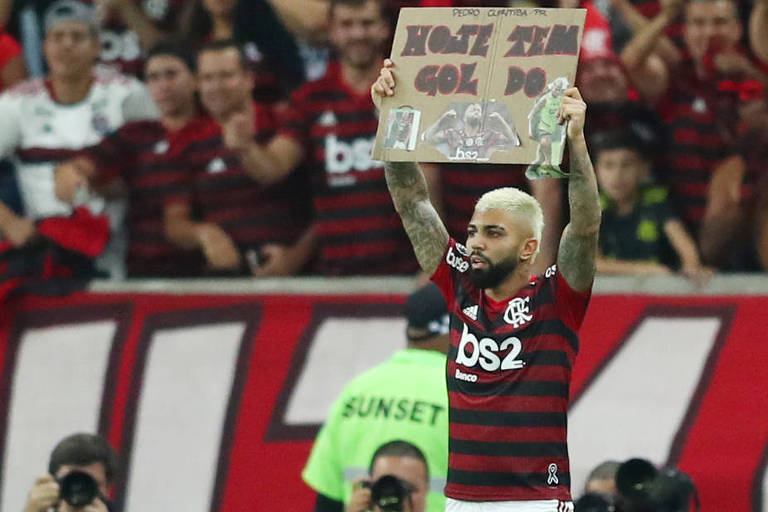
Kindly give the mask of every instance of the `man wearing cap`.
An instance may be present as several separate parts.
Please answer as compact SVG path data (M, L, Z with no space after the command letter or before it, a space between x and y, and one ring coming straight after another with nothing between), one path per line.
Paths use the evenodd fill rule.
M412 443L425 454L431 479L427 505L427 512L443 512L445 503L443 493L448 459L448 408L445 378L446 352L449 344L447 307L436 285L430 284L409 296L405 307L407 348L397 352L387 361L353 379L345 388L332 406L328 419L318 434L307 464L302 474L304 481L318 493L316 512L341 512L349 501L355 481L366 476L368 466L376 449L384 443L398 439Z
M124 205L116 201L107 201L84 190L75 207L58 199L54 191L54 170L57 163L70 158L81 148L93 145L128 121L157 117L156 109L143 85L136 80L95 66L100 50L92 8L75 0L61 0L50 6L45 15L44 55L49 69L48 77L23 82L0 96L0 156L13 155L25 216L18 216L0 202L0 235L6 248L21 249L35 243L47 234L39 229L42 221L53 218L66 220L57 223L57 227L77 220L76 229L87 225L86 233L90 233L102 214L108 214L112 227L113 243L102 256L100 267L114 276L120 276L122 268L118 231ZM71 269L75 274L88 272L90 259L102 252L103 243L96 243L83 247L81 242L88 238L64 231L53 241L56 247L86 259ZM36 273L27 269L26 274Z

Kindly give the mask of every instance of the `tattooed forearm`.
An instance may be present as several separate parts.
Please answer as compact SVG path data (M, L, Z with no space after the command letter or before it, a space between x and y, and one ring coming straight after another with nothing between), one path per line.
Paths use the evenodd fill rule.
M449 239L447 231L432 204L430 203L426 181L421 171L416 164L408 162L393 162L387 164L385 168L386 181L396 209L400 216L404 226L413 246L416 257L423 271L429 274L434 272L439 263Z
M584 140L570 142L570 176L568 189L570 209L570 221L562 236L558 256L558 267L571 287L581 291L589 289L594 277L601 212L595 173Z

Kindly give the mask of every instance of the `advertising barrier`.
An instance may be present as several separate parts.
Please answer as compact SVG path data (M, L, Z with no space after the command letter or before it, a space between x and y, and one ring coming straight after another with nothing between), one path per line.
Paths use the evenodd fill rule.
M45 471L48 454L57 440L75 431L100 431L118 448L125 469L115 489L115 500L129 511L222 512L312 510L314 495L299 479L314 437L333 399L351 377L379 363L404 345L404 321L399 317L404 294L203 294L82 292L66 298L26 298L0 310L0 511L20 512L35 476ZM580 496L588 470L608 458L621 461L637 455L659 464L672 463L690 475L698 486L703 512L764 511L768 449L768 296L666 296L595 294L581 333L581 350L575 366L569 426L572 490ZM417 421L424 416L412 411L402 421Z

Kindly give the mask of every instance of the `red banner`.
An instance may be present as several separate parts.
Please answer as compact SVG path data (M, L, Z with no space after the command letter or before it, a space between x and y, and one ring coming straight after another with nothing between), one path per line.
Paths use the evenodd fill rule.
M381 361L404 344L399 310L404 298L398 295L295 295L251 296L81 293L67 298L29 298L0 311L0 510L21 510L34 476L45 471L48 455L56 440L76 430L101 430L119 450L125 469L114 496L130 510L243 511L311 510L315 495L299 479L315 433L331 400L350 376ZM600 461L638 456L677 465L696 481L704 512L763 510L768 452L768 391L767 297L663 297L595 295L581 333L581 348L574 374L569 431L574 495L579 496L586 473Z

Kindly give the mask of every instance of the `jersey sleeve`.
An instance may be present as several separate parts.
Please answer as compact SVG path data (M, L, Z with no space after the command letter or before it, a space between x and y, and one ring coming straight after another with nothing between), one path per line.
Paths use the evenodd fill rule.
M450 238L443 256L439 265L431 277L431 279L440 289L445 299L449 312L454 308L455 298L455 283L468 273L470 267L469 254L466 248L461 244Z
M338 430L342 417L344 398L344 393L333 404L327 420L319 431L302 475L304 482L320 494L337 501L344 501L344 479L342 463L339 457Z
M545 277L551 281L554 293L556 308L561 318L566 325L574 330L578 330L583 321L591 295L591 288L583 293L572 289L556 265L554 265L545 271Z

